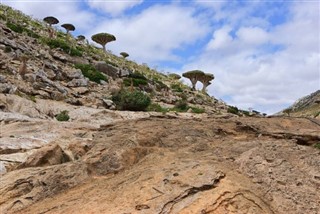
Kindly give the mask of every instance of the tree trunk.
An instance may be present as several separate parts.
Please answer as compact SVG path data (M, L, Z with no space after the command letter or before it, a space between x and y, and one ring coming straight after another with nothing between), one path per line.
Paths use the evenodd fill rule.
M211 83L209 81L205 81L201 83L203 84L202 92L205 93L206 93L206 89Z
M102 45L103 46L103 50L106 54L106 44Z
M190 79L190 80L192 84L192 90L196 90L196 86L197 80L196 78L194 78Z

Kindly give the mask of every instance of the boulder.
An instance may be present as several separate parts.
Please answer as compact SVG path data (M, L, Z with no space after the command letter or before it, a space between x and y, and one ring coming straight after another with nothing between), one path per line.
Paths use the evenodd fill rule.
M17 87L9 83L0 83L0 93L8 94L12 94L16 91Z
M122 77L127 77L128 76L132 73L134 73L132 71L126 68L123 68L119 69L119 76Z
M62 71L63 73L66 77L67 78L71 80L74 79L80 79L84 78L84 77L80 69L73 69L69 70L64 70Z
M49 145L39 149L31 155L29 156L25 162L18 166L18 168L36 167L43 166L47 166L61 164L70 161L70 157L67 155L65 153L61 148L59 145L55 144L51 145Z
M88 86L88 79L84 78L80 79L74 79L69 82L68 82L67 86L70 87L84 87Z
M114 66L111 65L103 61L100 61L94 64L95 69L113 78L114 79L118 77L119 77L119 69Z
M6 77L4 75L0 75L0 83L6 83L7 81L6 82Z
M68 61L68 58L64 55L58 52L54 51L52 54L52 56L53 58L58 60L64 63Z
M113 101L108 99L103 99L103 102L107 105L105 106L110 107L114 105Z

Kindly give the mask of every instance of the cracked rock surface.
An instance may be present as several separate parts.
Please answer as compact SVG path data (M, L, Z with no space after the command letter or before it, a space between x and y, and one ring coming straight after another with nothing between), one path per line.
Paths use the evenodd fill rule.
M47 164L34 167L23 163L0 177L0 210L4 213L71 213L111 213L132 214L136 213L165 214L169 213L232 214L245 214L305 213L316 214L320 212L319 204L320 200L320 150L312 146L320 140L320 126L309 119L298 118L222 118L205 116L191 119L186 117L163 115L159 114L146 116L129 120L117 120L94 129L88 129L85 134L78 133L71 129L76 120L64 126L63 137L73 142L61 144L59 148L69 158L67 162L44 162ZM27 154L32 158L37 151L48 151L47 145L42 149L36 149L35 153ZM20 121L7 124L11 126L16 123L31 123ZM81 131L85 130L87 126L81 125ZM31 122L41 124L41 120ZM76 136L76 140L72 140L71 135ZM65 134L71 132L70 136Z

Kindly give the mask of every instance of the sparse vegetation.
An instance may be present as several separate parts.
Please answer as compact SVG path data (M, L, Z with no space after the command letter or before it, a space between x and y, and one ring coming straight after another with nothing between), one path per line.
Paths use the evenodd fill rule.
M239 113L239 109L237 107L233 106L229 106L227 112L230 113L238 115Z
M174 83L170 85L171 89L175 92L183 92L183 88L182 90L181 85L182 84Z
M196 107L191 107L192 111L192 113L205 113L205 109Z
M175 106L173 110L179 111L180 112L184 112L188 110L188 104L186 100L187 99L180 99L182 100L178 100L175 104Z
M62 111L54 117L59 121L68 121L70 118L68 114L69 112L67 110L63 110L65 111Z
M107 77L100 72L95 69L94 66L93 66L89 64L75 64L75 68L79 69L81 70L83 75L89 79L89 80L97 83L101 83L101 80L106 81L108 81Z
M140 111L145 111L148 107L150 105L151 101L150 97L142 92L137 90L131 91L124 89L123 88L120 92L112 96L112 99L116 106L119 110Z
M314 147L318 149L320 149L320 143L316 143L315 145L314 143Z
M64 40L57 38L59 39L44 39L45 43L51 48L60 48L66 53L67 53L72 56L82 56L82 51L78 48L73 48Z
M6 26L12 30L13 31L17 33L22 33L23 31L23 27L19 25L13 24L15 23L8 22L7 21Z
M165 113L169 111L169 109L163 107L157 103L152 103L152 105L151 103L147 109L147 111L161 112Z

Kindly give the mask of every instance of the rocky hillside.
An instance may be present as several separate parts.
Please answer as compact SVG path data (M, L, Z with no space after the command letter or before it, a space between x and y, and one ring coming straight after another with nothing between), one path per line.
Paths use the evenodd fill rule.
M0 214L21 213L25 214L44 213L96 213L120 213L171 214L175 213L254 214L301 213L320 214L320 120L313 118L265 117L248 113L227 105L201 92L194 91L181 83L176 75L164 75L148 67L103 51L56 31L57 38L48 38L46 25L9 8L7 12L0 14L0 201ZM129 108L140 111L124 111ZM0 5L2 12L7 7Z
M280 115L285 115L299 117L303 117L320 118L320 90L319 90L315 92L298 100L291 106L284 110L277 114Z
M1 5L2 13L0 17L0 55L1 59L0 68L0 93L13 94L35 101L39 99L48 99L65 102L73 105L112 109L120 109L124 107L113 102L112 96L122 91L140 91L149 96L152 101L148 109L152 111L186 111L198 113L225 113L228 107L222 102L199 91L193 91L178 80L182 77L176 74L162 74L144 64L140 65L123 57L119 57L88 44L55 28L55 37L51 38L48 32L48 27L44 22L35 20L19 12Z

